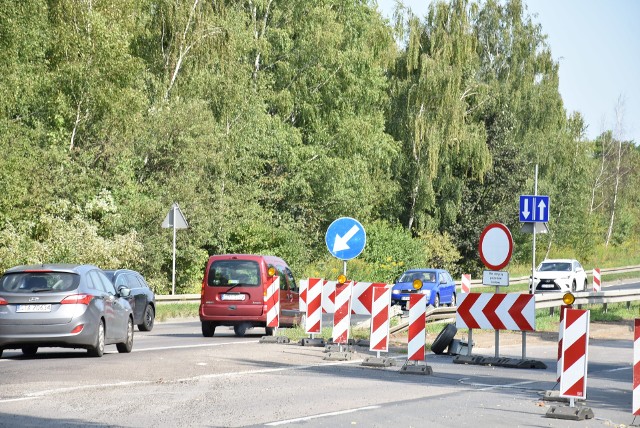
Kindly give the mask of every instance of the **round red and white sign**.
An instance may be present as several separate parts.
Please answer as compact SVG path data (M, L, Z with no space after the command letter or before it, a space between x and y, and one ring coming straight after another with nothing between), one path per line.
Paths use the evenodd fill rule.
M493 223L486 226L480 237L479 246L479 254L482 262L488 269L498 271L507 266L511 258L513 250L513 241L512 236L509 230L504 224L498 223Z

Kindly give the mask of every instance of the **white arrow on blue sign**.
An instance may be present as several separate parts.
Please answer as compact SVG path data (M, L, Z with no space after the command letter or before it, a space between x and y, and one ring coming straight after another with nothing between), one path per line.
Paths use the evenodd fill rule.
M549 196L531 195L520 195L520 199L519 222L548 222L549 218Z
M363 226L355 219L348 217L343 217L333 221L327 230L325 237L325 242L330 253L335 257L342 260L349 260L358 256L363 250L366 243L366 234Z

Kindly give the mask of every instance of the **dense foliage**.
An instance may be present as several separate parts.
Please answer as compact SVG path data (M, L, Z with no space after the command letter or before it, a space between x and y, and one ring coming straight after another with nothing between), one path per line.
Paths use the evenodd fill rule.
M0 267L39 262L89 262L105 268L125 267L140 270L160 293L171 289L172 232L159 226L174 202L178 202L191 227L177 234L177 292L197 291L208 254L239 252L276 254L288 260L298 275L335 276L343 265L328 254L323 237L330 222L343 215L359 219L368 231L366 250L348 268L355 280L390 281L406 268L430 265L449 268L454 275L481 270L476 248L480 231L496 220L509 225L516 241L515 262L527 263L531 256L531 234L519 233L518 195L532 194L535 164L539 165L538 193L551 196L550 235L539 235L538 259L550 254L594 260L610 249L638 249L640 151L612 130L589 142L579 113L565 112L558 88L558 63L553 60L542 28L534 23L519 0L474 3L462 0L434 3L423 18L399 9L393 25L382 18L371 0L108 0L25 0L0 3Z

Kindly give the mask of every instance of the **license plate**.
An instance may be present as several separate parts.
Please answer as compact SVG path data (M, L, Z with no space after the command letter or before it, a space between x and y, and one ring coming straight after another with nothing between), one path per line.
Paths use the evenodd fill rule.
M554 288L554 285L553 284L549 284L543 283L545 284L540 284L540 288L549 289Z
M243 294L222 294L221 296L221 300L228 301L244 301L245 299L245 295Z
M39 312L50 312L51 310L51 304L26 304L24 305L17 305L17 307L16 312L20 313Z
M401 299L402 301L406 301L410 300L410 297L408 296L402 296Z

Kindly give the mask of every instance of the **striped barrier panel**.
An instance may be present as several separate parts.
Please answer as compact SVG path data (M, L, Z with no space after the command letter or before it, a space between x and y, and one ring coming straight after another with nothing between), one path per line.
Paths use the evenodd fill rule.
M337 344L347 344L349 338L350 316L351 316L350 307L352 283L348 282L341 286L336 286L335 291L335 305L336 309L334 315L334 320L332 336L333 342Z
M425 324L426 304L427 302L425 294L412 293L410 296L409 323L408 336L408 361L425 361L425 345L426 333Z
M588 343L590 311L569 308L565 310L563 325L562 368L560 382L560 397L579 399L586 399L587 381Z
M322 289L322 296L321 300L322 304L322 313L335 313L335 292L337 281L324 281Z
M460 297L457 308L456 317L456 328L507 330L524 331L535 331L535 295L531 294L509 293L462 293Z
M309 278L307 286L307 294L306 315L305 330L307 334L314 334L321 333L322 323L322 309L321 304L323 281L322 279L314 278Z
M560 312L559 333L558 340L557 363L557 381L559 384L560 380L562 371L562 353L563 331L563 325L564 315L565 309L568 309L572 307L571 305L562 305L560 308Z
M601 273L599 268L594 268L593 271L593 292L597 292L601 291Z
M299 281L299 308L298 308L301 313L306 313L307 311L307 294L308 284L310 279L303 279Z
M391 287L391 284L380 283L355 282L352 290L351 309L351 313L361 315L372 315L372 304L373 290L378 287Z
M633 397L632 401L633 405L633 415L640 415L640 319L634 319L634 335L633 358Z
M280 278L276 275L273 280L268 286L264 297L264 301L266 306L266 327L279 327L280 301Z
M383 286L373 287L372 294L372 317L370 335L370 351L388 352L389 348L389 337L390 331L389 324L391 316L391 287Z
M470 293L471 287L471 275L469 274L463 274L461 280L461 293Z

